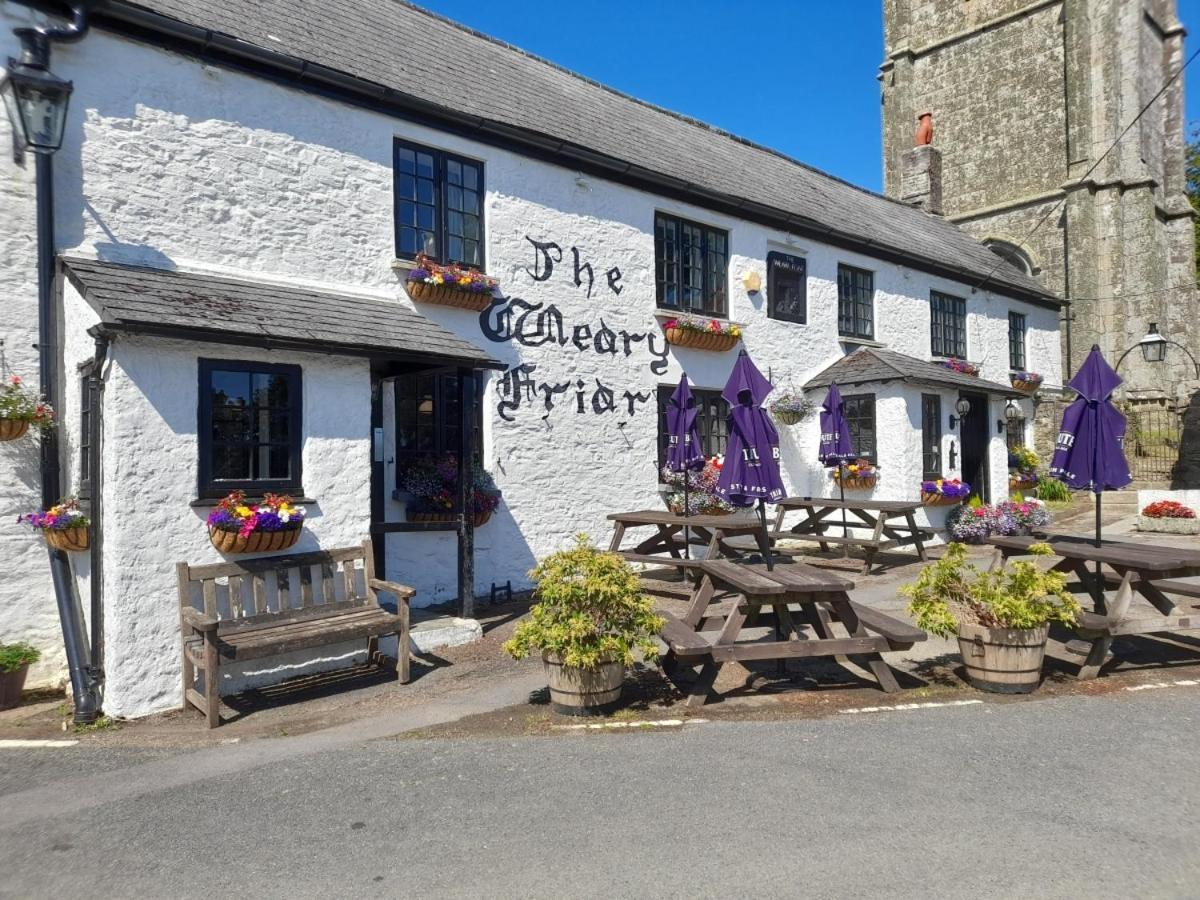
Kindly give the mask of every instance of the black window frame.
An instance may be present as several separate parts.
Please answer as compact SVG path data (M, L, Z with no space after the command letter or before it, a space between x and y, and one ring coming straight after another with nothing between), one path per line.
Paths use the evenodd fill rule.
M78 480L76 494L81 500L91 500L92 482L90 467L91 461L91 425L95 410L96 393L94 386L95 363L93 359L81 365L78 370L80 381L80 398L78 460Z
M393 381L394 435L398 488L408 463L423 457L437 458L461 452L461 411L458 406L459 388L457 371L418 371L396 376ZM473 427L473 455L476 462L482 462L483 403L479 401L483 393L482 375L476 372L476 400ZM427 445L422 445L420 436L423 425L417 418L420 414L418 399L422 394L421 381L428 381L431 389L430 398L432 406L428 426L432 439ZM412 446L402 446L402 430L410 430L416 439Z
M878 436L876 410L876 395L872 393L843 395L844 414L850 433L852 445L858 458L865 459L874 465L878 465ZM863 423L869 420L870 424L869 433L869 449L864 450L863 431Z
M838 332L840 337L875 340L874 321L874 272L839 262L838 267Z
M658 309L679 314L727 318L729 305L728 273L730 250L729 231L656 210L654 222L656 304ZM684 271L698 272L701 280L699 306L685 304L685 292L696 288L684 286ZM697 236L700 244L698 266L685 262L685 251L693 246ZM668 294L671 287L676 288L675 303L670 300ZM718 273L716 263L718 256L721 260ZM685 242L685 234L693 237Z
M778 251L770 251L767 256L768 286L768 318L804 325L807 324L807 262L805 257L799 256ZM798 285L797 309L789 311L780 308L782 288L780 286L780 279L795 279Z
M422 252L432 261L444 264L456 264L486 272L486 225L484 212L486 196L486 174L484 162L395 137L393 145L393 204L394 250L398 259L414 260ZM433 159L434 170L432 179L434 186L433 195L436 206L433 222L433 232L437 247L436 253L429 253L422 250L402 251L401 232L403 227L413 227L420 233L427 230L420 227L419 221L414 225L401 222L401 203L410 199L401 197L401 178L406 174L401 172L400 154L402 150L429 155ZM464 166L478 170L478 213L478 235L479 257L478 262L452 256L449 252L449 220L451 212L467 212L463 210L451 210L449 200L453 188L465 189L465 185L454 185L449 183L448 172L453 165ZM422 206L435 205L420 200L418 195L412 202ZM459 239L468 241L465 232Z
M937 394L921 394L921 410L922 456L923 478L927 480L935 480L942 477L942 461L941 446L943 434L942 429L942 417L941 396Z
M965 360L967 356L967 319L965 298L932 289L930 293L931 333L931 353L934 357Z
M1011 371L1025 371L1027 363L1026 341L1027 337L1027 316L1023 313L1012 311L1008 312L1009 329L1009 363Z
M697 426L702 452L707 459L724 454L728 441L728 418L730 410L728 402L722 397L719 389L697 388L693 386L691 390L698 411ZM669 431L667 419L670 398L677 386L673 385L660 385L657 390L658 418L658 455L660 475L665 462L669 442Z
M1022 415L1012 419L1006 419L1005 426L1005 441L1007 451L1011 453L1016 447L1025 446L1027 421Z
M201 499L219 498L240 489L252 496L260 496L265 493L286 493L302 497L302 455L304 439L303 404L303 374L301 365L242 360L201 358L199 362L198 452L199 456L197 492ZM290 476L286 478L219 479L213 478L213 453L218 443L213 436L212 374L219 371L254 374L285 375L288 379L288 393L289 437L287 441ZM261 446L277 442L268 441L249 442Z

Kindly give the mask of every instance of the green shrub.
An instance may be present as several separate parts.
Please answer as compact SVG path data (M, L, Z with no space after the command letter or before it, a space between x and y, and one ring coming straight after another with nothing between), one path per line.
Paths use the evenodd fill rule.
M574 547L556 553L543 560L530 572L538 602L531 610L530 618L517 626L511 639L502 648L516 659L523 659L536 649L559 656L565 666L592 669L607 661L634 662L634 649L640 649L647 660L657 658L658 650L653 638L665 621L654 613L651 600L642 593L638 576L621 556L598 550L584 534L577 534Z
M24 642L19 642L12 644L0 644L0 672L6 673L15 671L26 665L30 665L40 660L41 654L39 650Z
M1065 502L1070 500L1070 492L1066 485L1057 479L1048 477L1040 477L1035 491L1038 499L1051 502Z
M909 610L919 627L941 637L953 637L961 624L974 624L989 627L1025 629L1035 628L1052 621L1074 624L1080 608L1077 602L1065 589L1066 575L1059 572L1044 572L1031 561L1018 561L991 572L983 572L965 560L967 547L960 543L950 543L943 558L924 568L914 584L902 586L899 593L909 598ZM1030 546L1029 553L1036 556L1052 555L1049 545L1038 543Z

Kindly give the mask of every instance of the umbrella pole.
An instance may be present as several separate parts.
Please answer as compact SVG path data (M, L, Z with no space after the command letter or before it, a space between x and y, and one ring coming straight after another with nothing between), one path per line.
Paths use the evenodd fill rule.
M839 474L838 482L840 499L843 504L841 513L843 528L843 558L848 558L848 532L846 512L844 505L845 496L844 491L844 478L843 463L839 462L838 466Z
M1095 544L1098 549L1101 545L1102 521L1101 510L1102 512L1102 492L1094 494L1095 500ZM1101 563L1098 559L1096 562L1096 579L1098 587L1103 584L1101 577Z
M765 504L765 499L760 499L759 509L762 528L762 551L768 571L773 570L773 559L770 548L770 540L768 535L766 519Z
M689 493L689 470L685 468L683 471L684 479L684 490L685 500L683 514L684 512L685 524L684 530L685 538L685 559L690 559L690 529L686 523L686 519L690 516Z

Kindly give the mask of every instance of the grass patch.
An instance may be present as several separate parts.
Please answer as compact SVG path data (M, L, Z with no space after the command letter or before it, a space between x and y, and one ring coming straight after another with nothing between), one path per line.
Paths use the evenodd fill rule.
M107 716L101 715L93 722L89 724L77 724L73 725L73 731L77 734L86 734L107 731L114 731L118 730L122 727L120 722Z

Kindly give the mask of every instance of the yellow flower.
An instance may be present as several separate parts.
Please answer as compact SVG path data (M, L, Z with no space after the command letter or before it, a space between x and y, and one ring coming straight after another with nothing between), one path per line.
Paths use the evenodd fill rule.
M249 507L243 505L236 507L235 511L238 516L242 518L249 518L253 513Z

